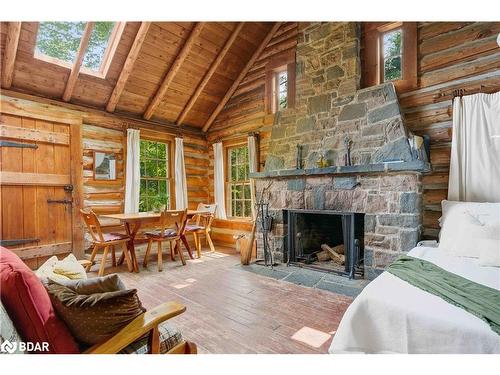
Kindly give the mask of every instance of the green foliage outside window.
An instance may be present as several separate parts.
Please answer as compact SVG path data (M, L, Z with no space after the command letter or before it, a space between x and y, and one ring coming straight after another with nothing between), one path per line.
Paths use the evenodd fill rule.
M228 148L228 190L230 193L229 202L231 217L251 217L251 198L249 176L249 162L248 147L246 146Z
M395 80L402 79L402 29L398 29L387 33L383 35L384 64L384 82Z
M36 43L36 52L72 64L75 60L83 33L87 22L40 22L39 25ZM99 71L101 67L111 34L116 22L95 22L84 58L82 65L94 71Z
M37 53L41 53L54 58L70 63L74 62L85 26L86 22L40 22L39 25L36 43L36 49Z
M141 177L140 188L139 212L159 210L162 206L169 207L169 182L168 159L168 146L166 143L144 140L140 140L140 173Z
M288 92L287 94L288 87L288 83L287 72L286 70L279 73L278 74L278 109L286 109L287 107Z

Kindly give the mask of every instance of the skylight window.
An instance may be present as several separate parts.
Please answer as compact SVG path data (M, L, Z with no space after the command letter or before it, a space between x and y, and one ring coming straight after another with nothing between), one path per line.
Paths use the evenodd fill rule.
M80 43L86 26L86 22L40 22L39 25L35 49L35 57L46 61L67 67L72 67L79 52ZM115 22L94 22L88 45L85 51L81 69L84 73L105 76L114 51L123 31L123 24Z
M86 22L40 22L37 37L35 49L35 53L38 57L42 57L46 56L50 58L58 60L65 65L71 66L76 58L80 42L85 26Z
M83 66L93 71L97 72L101 69L110 40L112 34L115 26L115 22L95 22L86 53L83 62Z

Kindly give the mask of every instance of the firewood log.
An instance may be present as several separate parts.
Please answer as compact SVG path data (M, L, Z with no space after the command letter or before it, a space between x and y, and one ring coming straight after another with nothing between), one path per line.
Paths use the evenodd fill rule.
M316 253L316 258L317 256L318 261L329 261L331 258L329 252L325 250L319 251L321 252Z
M333 250L337 252L339 254L345 254L344 245L345 244L342 244L338 245L334 247L333 246Z
M340 254L332 248L326 244L322 244L321 247L321 249L327 251L334 262L340 265L344 265L345 263L345 256L341 254Z

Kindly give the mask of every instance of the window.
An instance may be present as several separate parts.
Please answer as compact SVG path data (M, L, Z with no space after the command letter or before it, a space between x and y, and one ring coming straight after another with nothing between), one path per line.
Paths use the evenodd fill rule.
M266 109L267 113L275 113L285 109L294 107L295 97L295 55L289 53L270 60L266 66Z
M287 108L288 96L288 83L287 78L288 76L286 68L284 70L276 72L274 77L275 83L275 91L274 95L275 100L274 107L275 108L274 112Z
M367 87L376 85L386 82L393 82L398 92L401 93L413 89L417 87L417 24L414 22L393 22L389 23L375 22L368 22L363 25L364 30L362 40L363 40L362 57L362 75L363 87Z
M163 205L170 208L170 184L169 155L169 143L157 142L144 139L140 141L140 191L139 212L151 211L156 209L160 209Z
M80 42L86 26L87 22L40 22L39 24L34 54L36 58L67 67L71 68L79 52ZM120 39L124 24L115 22L94 22L90 37L89 43L85 52L81 70L86 73L105 76L110 62L112 58L112 53Z
M227 181L226 192L228 199L228 209L230 217L242 217L246 218L251 216L251 197L249 175L249 163L248 146L244 145L232 147L227 147Z
M383 52L383 78L384 82L402 79L403 75L402 66L402 36L403 32L402 29L397 29L384 33L381 39Z

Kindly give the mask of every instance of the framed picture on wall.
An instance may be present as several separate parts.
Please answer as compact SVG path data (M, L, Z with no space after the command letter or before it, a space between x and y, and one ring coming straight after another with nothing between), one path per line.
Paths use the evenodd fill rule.
M115 153L111 152L99 151L94 151L94 180L116 180L116 157Z

